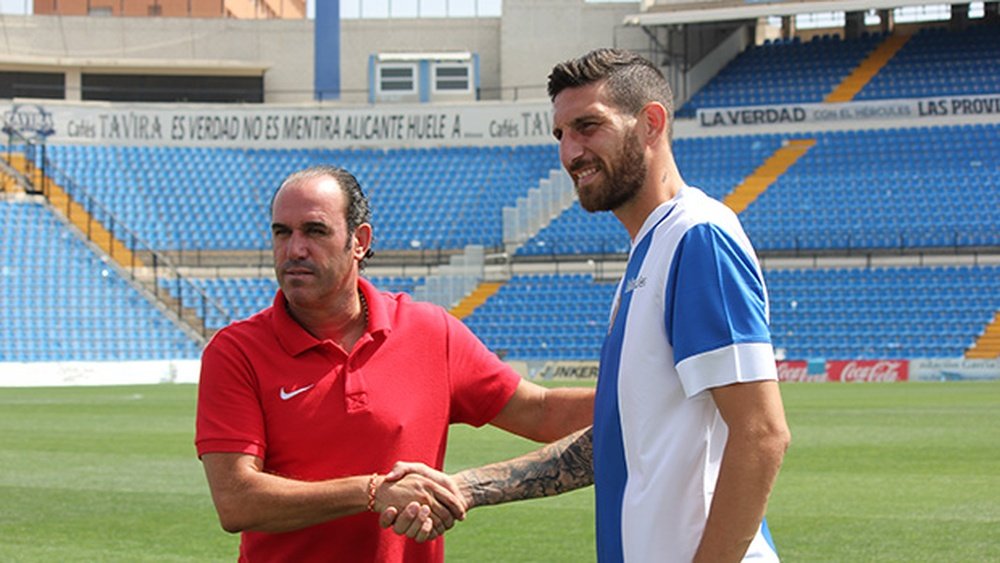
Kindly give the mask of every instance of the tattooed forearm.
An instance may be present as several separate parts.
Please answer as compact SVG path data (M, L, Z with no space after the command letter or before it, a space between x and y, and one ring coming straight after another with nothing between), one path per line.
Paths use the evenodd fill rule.
M587 428L533 452L514 459L460 472L455 477L470 507L499 504L507 502L556 495L593 484L592 459L592 429Z

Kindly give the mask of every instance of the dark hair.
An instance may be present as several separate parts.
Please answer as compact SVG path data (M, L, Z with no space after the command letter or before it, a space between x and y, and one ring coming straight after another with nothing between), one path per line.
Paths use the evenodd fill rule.
M327 165L317 165L292 173L284 178L271 198L271 208L273 213L274 200L281 189L288 185L297 183L309 179L327 176L333 178L340 187L347 199L346 225L349 233L353 233L356 228L362 224L371 222L371 215L370 204L356 177L344 168ZM374 251L370 247L358 266L363 270L369 258L374 255Z
M623 112L634 114L638 112L649 102L658 102L665 107L671 122L673 117L673 98L671 89L662 72L649 60L633 52L622 49L603 48L594 50L580 57L557 64L552 70L548 78L548 94L553 101L565 89L586 86L606 79L610 103Z

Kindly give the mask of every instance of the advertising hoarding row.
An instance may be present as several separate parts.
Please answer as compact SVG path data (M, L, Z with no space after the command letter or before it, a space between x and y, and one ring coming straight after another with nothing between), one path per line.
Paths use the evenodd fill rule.
M391 104L356 107L317 105L308 106L109 103L105 102L23 101L0 103L4 129L30 134L43 131L50 143L65 144L255 148L372 148L458 146L484 146L552 143L551 104L547 100L532 102L474 102L454 104ZM1000 115L1000 95L985 95L827 103L815 103L706 108L697 110L696 120L701 129L792 124L827 124L892 119L917 120L930 117Z
M319 106L230 105L220 106L168 104L84 104L31 102L0 105L5 131L14 130L30 138L42 130L50 143L141 146L260 148L371 148L539 144L552 142L550 103L481 103L458 105L394 105L350 108Z
M779 381L790 383L831 382L838 383L867 383L921 381L1000 380L1000 359L988 360L946 359L938 358L903 360L784 360L777 363ZM197 383L201 363L196 360L175 360L173 361L0 363L0 387L118 385L177 383ZM599 365L596 361L546 362L540 369L530 370L522 365L515 366L523 376L547 379L596 379Z
M928 98L879 100L837 103L810 103L708 108L697 109L696 116L699 126L705 128L723 128L730 127L853 122L870 120L903 119L911 120L934 117L1000 115L1000 95L934 97Z
M845 383L868 382L939 381L978 380L1000 379L1000 359L987 360L956 358L927 358L919 359L835 360L787 360L778 362L778 379L783 382L838 382Z

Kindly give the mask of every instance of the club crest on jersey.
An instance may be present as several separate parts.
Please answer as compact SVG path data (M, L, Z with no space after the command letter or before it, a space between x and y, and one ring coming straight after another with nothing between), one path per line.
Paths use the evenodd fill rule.
M646 282L646 276L642 276L627 281L625 291L627 293L629 293L636 289L638 289L645 286Z

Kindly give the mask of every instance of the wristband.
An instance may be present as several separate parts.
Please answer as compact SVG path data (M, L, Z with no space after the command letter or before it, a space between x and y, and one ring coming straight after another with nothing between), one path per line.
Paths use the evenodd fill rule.
M368 496L367 511L375 511L376 491L377 487L376 482L378 475L378 473L373 473L370 478L368 485Z

